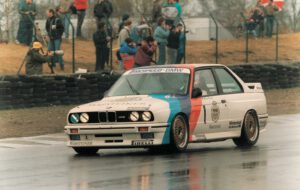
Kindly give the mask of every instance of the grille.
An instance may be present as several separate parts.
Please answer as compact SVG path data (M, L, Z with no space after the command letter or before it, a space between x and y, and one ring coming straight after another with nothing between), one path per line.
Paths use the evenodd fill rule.
M120 111L116 112L90 112L86 113L89 115L89 124L102 123L106 123L111 122L109 123L118 122L133 122L129 120L130 113L133 111ZM70 124L71 122L71 116L70 114L68 119ZM141 111L137 111L140 115L144 112ZM137 122L143 122L143 121L140 117L140 120ZM154 120L153 115L151 121L153 121ZM82 113L76 113L79 115Z

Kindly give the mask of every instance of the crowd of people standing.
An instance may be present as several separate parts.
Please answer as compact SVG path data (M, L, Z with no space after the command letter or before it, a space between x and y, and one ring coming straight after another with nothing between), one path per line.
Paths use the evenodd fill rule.
M117 53L121 69L127 70L134 67L148 66L152 64L162 65L167 64L180 64L184 56L185 46L185 34L183 30L183 26L180 21L182 12L182 8L178 0L167 0L165 3L160 0L154 1L152 22L154 23L150 26L142 17L140 22L138 22L137 26L133 26L133 20L129 15L125 14L123 15L121 23L119 25L119 33L118 42L120 49ZM158 59L156 62L153 58L157 50L158 49Z
M168 64L180 64L185 54L185 47L186 37L181 18L182 12L182 7L179 0L154 0L153 11L153 17L151 23L142 17L139 21L135 21L129 14L124 14L119 25L117 38L118 46L117 56L120 70L126 70L135 67L147 66L153 64L161 65ZM60 4L54 9L48 9L46 13L47 17L47 21L45 27L48 37L48 49L52 54L50 61L54 68L58 63L63 72L64 68L63 53L61 53L61 45L63 37L67 39L69 38L70 19L72 14L77 14L77 21L76 38L82 38L82 27L85 19L86 13L90 6L88 0L60 0ZM96 64L95 71L101 71L105 69L105 65L109 65L112 50L113 30L110 22L110 18L113 13L113 3L109 0L97 0L93 8L94 16L96 20L97 30L93 35L93 40L96 51ZM258 0L256 7L252 10L245 27L247 31L252 33L256 37L262 37L266 34L267 37L272 37L274 21L274 14L278 11L278 7L270 0L268 6L263 6L260 0ZM16 42L29 46L31 45L35 38L33 34L35 27L34 21L37 14L37 7L33 0L20 0L19 6L20 20L19 28ZM158 60L153 58L158 51Z
M275 4L273 0L269 0L268 4L265 6L263 5L261 0L258 0L256 5L252 10L251 8L250 13L246 21L246 25L245 27L248 33L252 33L255 38L258 37L266 37L264 36L271 38L273 34L274 23L275 19L275 13L279 11L279 7Z

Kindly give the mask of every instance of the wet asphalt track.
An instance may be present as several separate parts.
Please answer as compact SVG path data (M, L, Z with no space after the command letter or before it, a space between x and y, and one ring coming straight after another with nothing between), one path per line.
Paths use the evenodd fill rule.
M236 148L230 140L225 142L206 144L191 144L185 153L168 155L152 155L143 149L131 150L100 150L99 155L90 157L76 156L74 152L64 145L64 135L60 134L37 137L0 140L0 190L51 190L61 190L114 189L121 190L125 189L138 190L168 190L172 189L181 190L231 190L235 189L242 190L300 190L300 115L271 116L267 131L261 135L257 146L244 150Z

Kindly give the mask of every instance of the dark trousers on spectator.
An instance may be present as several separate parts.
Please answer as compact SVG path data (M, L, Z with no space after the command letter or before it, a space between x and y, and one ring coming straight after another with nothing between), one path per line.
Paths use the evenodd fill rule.
M266 19L266 36L268 37L272 37L273 32L274 20L274 16L267 16Z
M26 44L24 45L30 46L32 42L33 34L33 29L34 27L31 21L29 20L20 20L19 26L17 34L17 40L22 44Z
M82 37L82 34L81 29L85 18L86 12L85 10L78 10L77 13L78 18L77 27L77 37Z
M96 48L96 67L95 71L98 72L96 71L100 71L104 70L105 64L107 62L109 53L109 49L107 48Z

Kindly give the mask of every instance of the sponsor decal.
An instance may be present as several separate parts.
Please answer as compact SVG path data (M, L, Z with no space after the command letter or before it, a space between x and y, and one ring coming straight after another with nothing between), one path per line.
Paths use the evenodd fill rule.
M235 128L241 128L242 121L230 121L229 124L229 128L232 128L230 129Z
M152 140L135 140L137 141L132 141L132 145L135 146L142 146L153 145L154 143L154 141Z
M220 129L221 127L221 125L209 125L209 128L212 129Z
M70 144L72 146L90 146L94 144L90 141L86 141L78 142L71 141Z
M218 102L213 101L212 104L211 113L211 117L213 122L217 123L220 117L220 109L217 103Z

